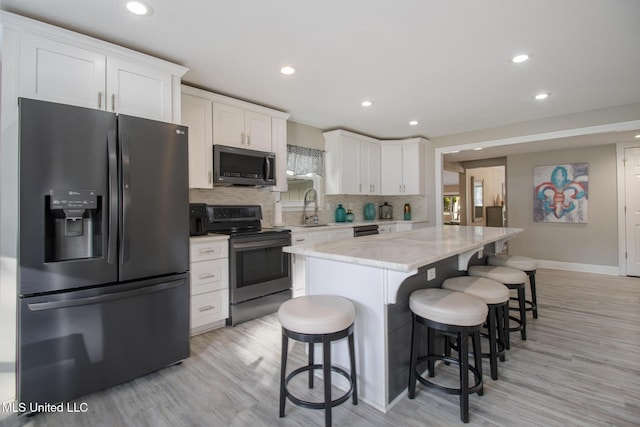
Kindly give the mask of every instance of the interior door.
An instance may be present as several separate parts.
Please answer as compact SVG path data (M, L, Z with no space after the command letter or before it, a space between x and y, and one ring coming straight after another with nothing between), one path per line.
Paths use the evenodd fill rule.
M188 271L189 210L188 193L188 136L186 127L167 123L119 115L119 139L121 158L121 187L122 199L120 213L120 261L119 280L124 281Z
M626 262L627 274L633 276L640 276L640 148L629 148L625 150L625 165L626 213Z

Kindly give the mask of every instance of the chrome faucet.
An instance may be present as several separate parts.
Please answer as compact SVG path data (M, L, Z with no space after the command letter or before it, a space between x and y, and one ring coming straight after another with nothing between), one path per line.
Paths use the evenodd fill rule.
M318 196L316 190L313 188L309 188L304 194L302 220L302 224L305 225L308 219L312 218L314 224L318 224ZM308 205L313 202L315 207L313 215L307 216L306 211Z

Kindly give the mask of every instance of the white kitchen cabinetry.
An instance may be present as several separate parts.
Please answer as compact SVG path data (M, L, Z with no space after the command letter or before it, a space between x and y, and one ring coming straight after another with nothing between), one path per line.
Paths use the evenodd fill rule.
M426 190L425 173L425 148L422 138L413 138L408 140L398 141L385 141L381 142L381 158L383 159L385 167L381 169L382 194L387 195L420 195L425 194Z
M293 246L310 243L316 243L353 238L353 227L345 227L329 230L325 230L306 232L292 232L291 239ZM306 270L304 257L299 255L291 254L292 276L292 298L302 296L306 294Z
M288 192L288 182L286 173L287 167L287 122L285 119L273 117L272 119L272 124L271 128L272 132L272 152L274 152L276 156L276 184L271 191Z
M191 334L194 335L217 327L224 326L229 310L229 289L228 240L217 237L206 237L191 237L190 243L191 306Z
M378 140L342 130L324 132L325 141L326 175L326 194L358 194L363 195L380 194L381 160L380 146Z
M185 93L181 95L182 111L182 124L189 127L188 137L189 143L189 188L212 188L213 184L212 177L213 173L212 168L213 147L212 142L212 101L207 99Z
M192 87L182 84L182 94L183 124L189 126L189 188L212 188L213 166L213 144L218 144L276 153L276 186L272 187L272 191L287 191L286 163L287 159L287 124L288 114ZM248 122L250 137L242 146L244 128ZM245 145L248 140L251 145Z
M174 108L174 89L178 88L181 76L186 72L186 68L65 30L21 18L15 20L27 29L38 30L37 34L24 31L19 33L20 80L19 96L109 111L169 122L178 122L180 117L179 104ZM176 96L179 102L179 92L175 90Z
M213 123L214 133L213 140L215 144L237 147L269 152L272 152L271 117L268 115L217 102L213 102Z

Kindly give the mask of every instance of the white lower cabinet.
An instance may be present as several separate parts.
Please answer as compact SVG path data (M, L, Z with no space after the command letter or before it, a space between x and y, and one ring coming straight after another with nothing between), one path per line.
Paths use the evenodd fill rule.
M191 237L190 242L190 266L191 288L191 336L224 325L229 313L229 288L228 240L226 238L203 236L205 237Z
M353 238L353 227L346 227L335 229L297 233L299 232L292 232L291 238L292 246L310 243L316 243ZM291 260L292 270L292 297L304 296L306 293L306 270L303 256L292 254Z

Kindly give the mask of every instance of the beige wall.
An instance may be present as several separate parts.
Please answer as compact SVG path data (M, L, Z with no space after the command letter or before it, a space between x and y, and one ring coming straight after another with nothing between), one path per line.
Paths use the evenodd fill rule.
M321 129L289 121L287 123L287 144L322 150L324 150L324 137Z
M507 157L507 214L509 227L525 228L522 233L509 242L509 253L532 257L536 259L560 262L609 266L617 266L618 260L617 231L616 164L615 144L580 149L553 151ZM533 223L533 166L585 162L589 163L589 224Z

